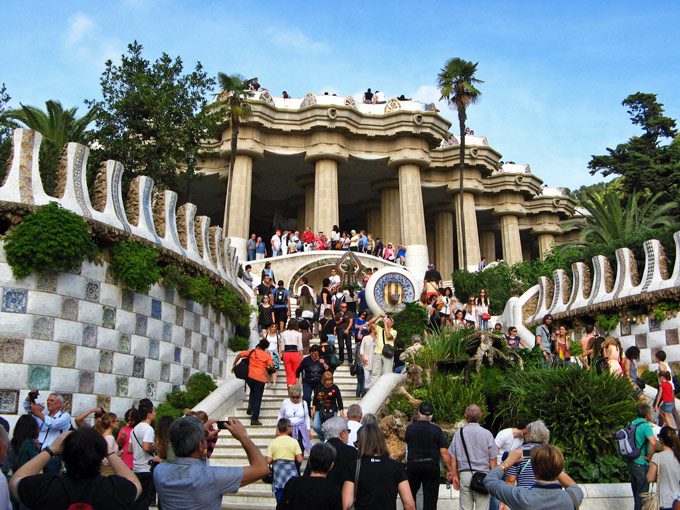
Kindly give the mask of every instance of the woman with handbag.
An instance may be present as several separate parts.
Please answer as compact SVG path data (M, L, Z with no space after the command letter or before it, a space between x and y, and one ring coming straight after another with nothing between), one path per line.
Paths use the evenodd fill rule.
M375 329L376 346L374 352L373 364L371 374L371 379L370 386L374 386L377 381L382 374L389 374L393 372L394 344L397 336L397 332L393 327L394 322L390 316L384 314L373 317L369 322ZM382 319L382 326L378 323Z
M415 510L416 506L412 495L406 473L402 464L389 458L389 453L385 439L379 427L368 424L362 426L357 433L357 445L359 459L352 462L348 467L342 491L343 509L353 508L357 510L396 510L397 493L401 498L404 510Z
M646 497L643 493L643 509L653 508L646 506L645 500L654 499L658 498L658 504L657 508L670 510L673 506L673 502L678 492L678 482L680 479L680 440L676 431L672 427L665 426L661 428L658 436L663 447L662 451L654 454L649 464L649 468L647 474L647 480L650 484L656 482L657 484L656 492L650 491Z
M234 372L236 366L242 358L246 358L247 362L248 372L246 379L246 383L250 390L248 406L246 413L251 416L251 425L257 426L262 424L259 420L259 416L262 398L264 392L266 381L266 373L268 366L273 368L274 363L271 357L267 351L270 343L266 340L262 338L255 349L240 352L236 357L231 371Z
M309 400L303 397L303 388L298 384L289 387L289 398L283 400L279 410L278 419L286 418L290 421L292 429L291 436L298 441L302 452L311 450L312 444L312 438L309 405Z
M479 329L484 331L488 331L488 322L491 317L489 311L490 303L485 289L481 289L479 295L476 299L475 303Z
M339 412L342 417L346 418L344 411L341 393L339 387L333 383L333 375L329 370L322 375L321 382L314 391L314 396L312 412L313 427L321 441L325 441L325 436L322 427L324 422L334 416Z

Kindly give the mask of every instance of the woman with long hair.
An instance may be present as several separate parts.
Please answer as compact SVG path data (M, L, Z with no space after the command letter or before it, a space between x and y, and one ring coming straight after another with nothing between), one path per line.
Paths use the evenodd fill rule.
M314 299L310 292L310 287L303 285L300 291L300 295L298 303L298 307L302 310L302 318L310 320L314 318L314 310L315 306Z
M117 442L113 435L114 428L117 428L120 421L115 413L108 412L103 414L99 421L95 422L95 428L105 439L107 446L107 456L102 460L100 473L104 476L110 476L114 474L113 468L110 465L108 458L109 454L114 454L120 456L123 454L119 450Z
M489 316L489 307L490 303L485 289L481 289L478 297L477 297L475 302L478 326L480 330L487 331L488 329L488 318L484 319L483 317Z
M175 458L174 452L170 443L169 434L170 425L174 422L174 417L167 415L158 418L155 428L155 435L154 442L157 452L153 460L158 463L165 461L170 462L174 462ZM187 415L191 415L201 419L201 416L196 412L184 414Z
M389 457L389 453L385 439L379 427L371 424L365 424L358 430L357 437L358 459L350 463L342 491L343 508L349 508L353 505L356 510L396 510L397 492L400 496L405 510L415 510L415 504L403 465ZM354 486L358 470L358 480Z
M258 331L261 335L263 331L268 330L269 326L276 323L275 319L274 310L273 306L271 302L271 295L265 294L262 298L262 302L258 308L258 324L257 322Z
M278 345L280 337L276 323L272 323L267 330L262 332L263 339L267 340L269 344L267 351L271 356L274 363L274 368L271 372L267 369L266 376L266 383L271 386L275 386L277 381L277 374L281 361L278 354Z
M640 357L640 349L634 345L625 350L625 356L623 370L624 375L628 378L638 394L640 394L642 389L640 386L644 387L644 383L639 378L638 368L637 363Z
M650 483L656 482L658 476L658 483L659 503L660 509L669 509L673 507L673 502L678 492L678 480L680 480L680 440L677 433L672 427L665 426L661 428L658 436L663 447L662 451L654 454L651 459L647 475L647 481Z
M608 336L604 345L605 349L605 354L609 368L609 372L616 377L623 375L623 371L621 363L621 344L617 339L610 335Z
M536 345L539 345L543 353L546 365L552 365L553 356L551 351L552 343L552 338L553 318L551 314L546 314L543 318L542 324L537 327L535 335L536 335Z
M565 367L569 365L570 361L570 356L569 351L571 342L566 324L561 324L553 334L554 348L555 356L553 362L554 366L561 366Z
M117 442L119 450L123 452L121 458L127 467L133 470L133 453L127 453L128 444L131 438L132 431L138 422L138 414L136 409L133 405L124 415L125 422L125 426L121 427L118 433Z
M18 420L13 431L13 436L11 440L11 450L10 467L13 473L17 471L20 467L38 454L40 450L40 445L38 442L39 428L33 416L29 415L22 415Z

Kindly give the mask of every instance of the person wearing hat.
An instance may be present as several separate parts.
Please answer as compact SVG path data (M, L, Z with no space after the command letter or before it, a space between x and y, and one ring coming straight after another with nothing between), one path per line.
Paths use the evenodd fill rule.
M450 465L451 460L445 435L440 427L431 423L434 412L432 403L425 401L420 404L416 422L408 426L405 433L405 440L407 444L407 475L409 484L414 500L422 484L423 490L423 510L435 510L437 506L439 487L440 467L440 457L442 457L446 466Z

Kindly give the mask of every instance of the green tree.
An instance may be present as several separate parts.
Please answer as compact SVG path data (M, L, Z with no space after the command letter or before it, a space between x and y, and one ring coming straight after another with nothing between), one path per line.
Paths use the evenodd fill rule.
M238 136L241 122L246 119L253 113L247 99L255 94L249 88L254 79L245 79L241 74L234 74L230 75L220 72L218 75L218 81L222 91L220 97L225 107L224 111L229 121L231 129L231 151L229 168L228 173L228 185L225 209L225 214L228 214L230 208L233 172L237 153ZM224 236L228 235L228 223L225 215L224 226Z
M458 111L460 133L459 160L459 206L460 224L465 226L463 199L464 188L463 184L465 155L465 124L467 117L467 107L477 101L481 93L474 85L483 82L475 77L478 63L474 63L457 58L452 58L447 61L438 76L438 85L440 89L441 99L445 99L450 105ZM461 239L462 259L459 264L463 268L467 267L467 254L466 237L462 234Z
M87 105L99 107L100 113L97 119L95 136L98 143L91 157L94 166L105 160L112 159L122 162L126 169L125 184L138 175L150 175L159 189L171 189L177 191L182 180L181 173L197 141L213 138L217 135L220 123L221 114L216 108L206 108L208 97L216 82L203 71L202 64L198 61L193 72L185 74L183 62L179 56L173 59L165 53L153 63L142 57L142 45L136 41L128 45L128 53L121 56L121 65L115 65L109 60L101 77L102 101L88 100ZM187 177L198 178L201 174L192 172Z
M593 156L588 165L592 174L600 172L603 176L614 175L621 176L622 190L626 193L641 192L646 195L662 193L661 203L675 199L680 189L680 142L675 120L663 115L663 104L658 103L656 94L638 92L627 97L622 103L628 110L632 123L642 129L643 135L631 137L627 142L618 145L615 149L607 148L608 155Z
M22 123L25 127L41 132L43 139L40 150L40 171L46 193L50 193L54 190L59 163L65 145L69 142L87 143L89 139L87 129L97 115L96 107L92 107L83 117L76 117L77 107L70 108L65 110L59 101L49 100L45 102L45 110L32 106L21 105L21 108L7 111L4 116L11 121Z
M6 162L10 155L11 151L11 141L12 129L11 122L6 117L7 105L11 98L7 92L5 84L3 83L0 89L0 183L3 180L7 170L6 166Z
M675 220L669 213L677 207L677 202L671 201L661 204L662 193L658 193L647 199L643 199L640 192L635 192L628 196L627 201L623 205L620 196L614 189L608 188L599 194L591 191L585 193L582 204L589 214L586 216L565 222L564 227L577 226L580 230L580 240L562 245L567 249L576 246L585 246L593 243L612 246L622 239L635 234L644 233L661 226L671 226Z

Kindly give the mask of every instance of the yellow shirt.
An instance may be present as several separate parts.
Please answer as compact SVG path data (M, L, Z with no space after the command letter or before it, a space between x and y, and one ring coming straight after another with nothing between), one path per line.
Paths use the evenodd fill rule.
M394 347L394 343L396 339L397 335L397 331L394 329L390 329L389 332L393 338L390 340L385 334L385 342L383 342L383 327L377 325L375 326L376 334L376 345L375 354L381 354L385 343L386 343Z
M296 455L303 453L297 440L288 435L281 435L272 440L268 446L267 457L269 457L273 460L295 460Z

